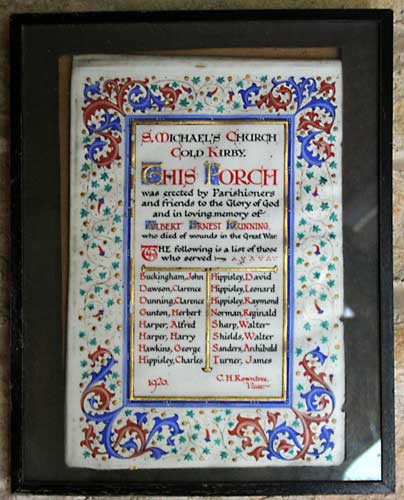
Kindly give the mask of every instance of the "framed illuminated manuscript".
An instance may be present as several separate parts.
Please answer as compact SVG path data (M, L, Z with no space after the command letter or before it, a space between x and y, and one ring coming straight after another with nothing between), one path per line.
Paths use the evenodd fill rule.
M83 58L73 59L70 191L70 262L68 340L68 408L74 416L67 421L67 464L101 468L158 467L245 467L290 464L337 465L344 459L344 378L343 301L341 211L342 74L340 62L173 58Z
M14 136L24 162L23 233L34 256L24 261L27 292L24 324L35 332L23 344L23 374L35 357L32 387L25 376L21 420L37 421L36 429L21 441L25 480L15 479L15 485L65 492L57 480L70 481L70 492L243 494L384 491L393 486L391 373L384 363L391 360L390 153L388 149L391 115L390 14L386 11L317 11L318 22L311 12L243 12L243 34L236 37L238 21L229 14L135 15L96 17L14 17L13 31L24 66L21 95L24 136ZM38 109L24 88L32 67L25 57L28 47L35 52L36 74L48 75L49 85L40 84L44 106ZM44 407L60 420L58 438L34 459L41 433L51 431ZM49 47L49 39L64 41L44 60L42 42ZM74 44L74 31L84 29L88 36L79 47ZM101 30L109 35L113 54L101 43ZM41 383L49 399L38 399ZM308 27L303 48L298 34ZM367 43L357 44L358 29ZM352 25L337 23L342 18L352 19ZM47 251L47 266L39 263ZM185 483L182 470L189 469Z

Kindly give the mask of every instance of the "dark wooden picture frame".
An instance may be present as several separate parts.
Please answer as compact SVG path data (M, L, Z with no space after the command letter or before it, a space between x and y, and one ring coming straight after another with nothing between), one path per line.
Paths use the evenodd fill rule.
M13 491L50 494L248 495L351 493L388 493L394 490L394 379L393 356L392 234L392 13L386 10L269 10L251 11L50 14L46 15L22 14L11 17L11 139L12 259L11 321L12 393L11 435ZM344 76L344 127L343 168L345 296L356 307L357 318L347 319L345 332L347 395L346 410L347 418L347 465L379 438L382 452L380 478L373 480L343 480L345 467L295 467L248 469L191 469L185 476L181 470L98 471L67 468L64 463L64 355L63 323L64 257L63 228L66 209L66 193L63 189L62 149L66 146L60 133L62 106L60 100L61 58L81 54L114 54L224 49L228 51L269 47L310 49L338 48ZM356 235L351 232L350 223L357 213L369 210L376 212L364 234Z

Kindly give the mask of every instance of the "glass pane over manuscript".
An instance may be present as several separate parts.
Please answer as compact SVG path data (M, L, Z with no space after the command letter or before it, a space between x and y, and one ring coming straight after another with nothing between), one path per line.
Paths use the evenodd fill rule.
M342 316L343 302L342 208L341 203L342 75L339 61L289 61L233 59L81 56L74 59L71 88L70 241L66 458L68 465L104 469L135 468L313 466L340 465L344 459L344 349Z

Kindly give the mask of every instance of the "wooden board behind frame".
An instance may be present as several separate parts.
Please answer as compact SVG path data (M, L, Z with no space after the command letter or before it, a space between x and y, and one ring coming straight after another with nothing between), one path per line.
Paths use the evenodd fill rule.
M109 13L42 15L15 15L11 20L12 64L11 84L12 194L12 427L11 431L13 490L59 494L229 494L386 493L394 488L393 338L392 333L391 184L392 12L374 10L318 11L274 11L134 13ZM255 471L195 471L186 482L181 480L181 471L102 472L68 469L63 466L63 413L64 409L63 344L61 339L62 315L60 208L64 204L60 194L58 119L58 64L60 56L82 53L133 53L138 49L145 51L175 50L188 48L243 47L255 42L255 46L341 47L344 76L344 130L353 138L344 145L344 176L347 180L348 165L353 165L357 149L367 166L359 165L357 173L350 171L351 182L344 181L344 204L347 218L355 205L355 183L359 181L373 183L369 198L378 204L379 216L372 228L370 255L379 263L366 279L369 286L380 283L379 291L366 302L359 298L356 303L364 309L372 305L377 309L366 313L375 326L367 346L359 348L346 329L347 363L347 445L351 442L346 457L361 440L354 442L354 433L361 423L350 410L362 391L370 423L374 423L382 439L382 476L380 481L342 481L340 468L325 471L324 476L310 468ZM363 94L359 100L373 96L373 107L361 111L374 143L369 144L354 120L355 103L350 99L361 87ZM375 400L380 402L380 414L372 413L365 382L356 380L354 367L362 355L369 361L362 367L376 391ZM346 271L347 293L359 283L348 272L365 268L353 258ZM181 40L164 37L176 23L181 23L184 35ZM345 253L348 260L357 242L347 236ZM141 37L140 30L152 32L155 25L160 26L156 38ZM355 63L367 61L372 51L375 61L355 72ZM365 47L364 38L357 40L359 29L372 40L373 46ZM42 283L42 293L34 297L35 283ZM363 341L368 333L359 329L354 332ZM242 36L236 34L241 22L244 29ZM294 30L287 30L284 23L290 23ZM43 439L53 434L53 443ZM113 39L119 31L122 40ZM133 36L135 24L139 38ZM352 27L356 27L356 37L352 36ZM283 29L276 23L282 19ZM348 422L356 419L356 427Z

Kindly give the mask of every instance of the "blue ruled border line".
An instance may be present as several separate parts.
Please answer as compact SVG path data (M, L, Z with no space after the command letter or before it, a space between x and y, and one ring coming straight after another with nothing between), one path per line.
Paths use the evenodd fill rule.
M123 318L123 341L122 348L123 370L123 400L124 406L153 407L235 407L288 408L292 406L293 384L293 343L294 321L294 217L295 193L294 170L295 123L294 115L253 115L249 114L237 115L154 115L148 114L146 115L130 115L125 117L124 202L123 245L123 287L124 291ZM130 192L131 162L131 128L132 122L147 121L194 121L192 120L231 121L288 121L288 266L288 301L287 305L288 313L286 357L287 369L286 386L286 399L279 401L243 400L245 401L213 400L163 400L159 399L153 400L131 400L130 395L130 365L130 292L131 224L130 210L131 200Z

